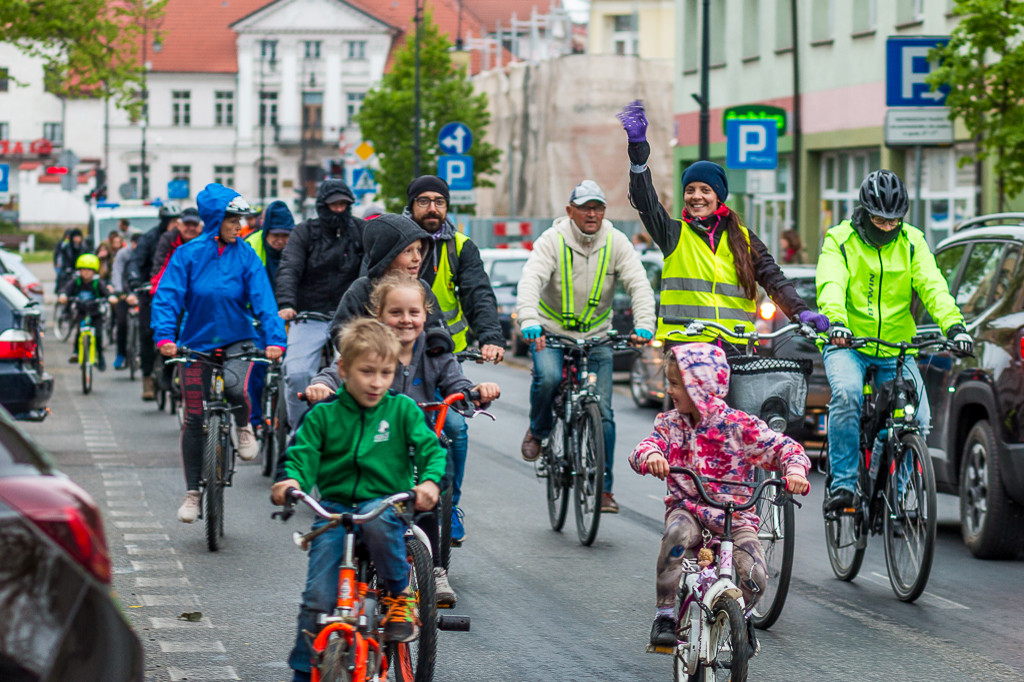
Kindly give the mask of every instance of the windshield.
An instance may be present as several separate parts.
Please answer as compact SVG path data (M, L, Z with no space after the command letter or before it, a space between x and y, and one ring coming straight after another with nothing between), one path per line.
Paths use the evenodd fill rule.
M512 284L518 282L521 278L526 259L518 259L514 260L496 260L493 265L491 271L491 282L493 286Z
M128 217L132 230L140 232L145 232L158 225L159 221L158 216L147 216L143 217ZM121 218L115 217L100 218L97 222L98 230L96 236L100 241L106 240L110 232L118 229L118 223Z

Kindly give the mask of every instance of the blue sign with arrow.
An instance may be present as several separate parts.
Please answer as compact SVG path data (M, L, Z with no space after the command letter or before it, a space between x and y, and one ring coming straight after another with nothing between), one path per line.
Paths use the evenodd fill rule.
M466 153L472 145L473 137L471 132L468 126L460 122L453 122L445 125L441 130L439 134L439 145L445 154L461 155Z
M886 44L886 104L891 107L938 107L945 106L946 97L950 91L950 86L946 83L933 92L925 79L939 64L928 61L928 53L934 48L946 45L949 41L949 37L917 37L888 37Z
M10 164L0 164L0 192L8 192L9 190Z

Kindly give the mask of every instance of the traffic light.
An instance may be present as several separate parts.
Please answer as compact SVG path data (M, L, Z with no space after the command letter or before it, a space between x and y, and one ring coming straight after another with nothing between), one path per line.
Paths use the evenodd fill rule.
M328 177L333 178L344 178L344 165L342 159L329 159L329 166Z

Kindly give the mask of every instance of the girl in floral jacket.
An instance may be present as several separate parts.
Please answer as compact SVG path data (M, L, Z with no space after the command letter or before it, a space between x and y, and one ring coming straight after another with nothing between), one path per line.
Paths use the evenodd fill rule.
M701 477L752 482L755 467L784 472L791 493L805 493L810 489L806 477L811 464L802 447L791 439L770 429L761 419L729 407L724 400L729 388L730 369L722 349L702 342L676 345L669 350L665 362L670 394L676 409L657 415L653 433L639 443L629 457L629 465L641 475L650 474L667 481L665 529L657 564L657 613L651 635L652 646L676 646L675 597L681 573L683 552L700 546L704 527L716 535L724 531L724 512L704 505L692 482L684 475L669 475L669 466L689 467ZM735 514L733 523L734 561L745 603L751 604L756 589L759 594L766 586L765 558L756 534L760 521L753 509ZM706 489L715 499L745 501L750 489L725 484L705 483Z

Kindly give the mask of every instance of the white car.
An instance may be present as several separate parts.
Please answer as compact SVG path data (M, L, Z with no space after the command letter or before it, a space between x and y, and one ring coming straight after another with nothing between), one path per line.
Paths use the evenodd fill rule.
M515 306L515 288L522 276L522 271L531 251L523 248L500 249L496 248L481 248L480 255L497 300L499 322L506 339L511 340L513 331L512 317Z
M41 314L42 320L45 321L45 310L43 306L44 294L42 284L38 278L24 262L21 255L0 248L0 276L4 276L16 286L31 300L37 301Z

